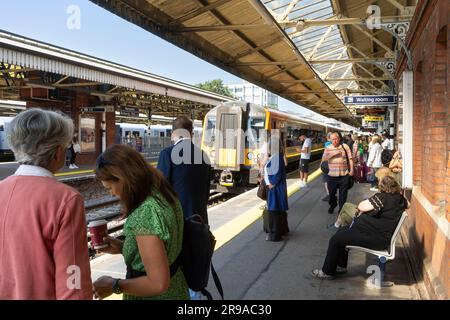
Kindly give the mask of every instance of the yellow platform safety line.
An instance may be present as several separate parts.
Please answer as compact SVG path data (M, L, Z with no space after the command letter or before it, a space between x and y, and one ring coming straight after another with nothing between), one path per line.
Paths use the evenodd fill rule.
M260 208L261 205L259 205L251 209L250 209L239 216L230 221L216 229L213 233L216 239L216 245L215 250L219 249L219 248L227 243L249 226L259 219L261 218L262 212ZM288 188L288 197L292 196L292 195L300 190L299 184L296 183ZM319 169L310 175L308 180L311 181L318 177L323 172Z
M70 172L56 173L55 175L56 177L65 176L81 174L92 173L94 173L94 171L92 168L91 170L87 170L75 171ZM155 166L157 165L157 162L151 162L150 165Z
M72 175L88 173L92 173L95 171L93 170L82 170L80 171L74 171L70 172L56 173L55 175L56 177Z
M288 155L285 157L289 158L293 157L298 156L301 154L299 153L293 153L295 154ZM311 149L311 153L312 153L324 150L324 148L320 148L312 150Z

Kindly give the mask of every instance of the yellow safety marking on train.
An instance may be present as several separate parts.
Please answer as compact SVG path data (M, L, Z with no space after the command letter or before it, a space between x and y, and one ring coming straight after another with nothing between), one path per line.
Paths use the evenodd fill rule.
M262 213L261 206L266 202L261 200L261 203L249 210L243 213L239 216L219 227L215 230L212 230L217 242L216 243L215 250L219 249L219 248L227 243L240 233L246 228L261 218ZM300 190L299 184L296 183L288 188L288 197L292 196L295 193ZM310 175L308 180L311 181L318 177L322 173L320 168Z
M236 164L237 159L236 155L238 150L234 149L219 149L219 157L218 162L219 166L224 167L236 167L237 163Z

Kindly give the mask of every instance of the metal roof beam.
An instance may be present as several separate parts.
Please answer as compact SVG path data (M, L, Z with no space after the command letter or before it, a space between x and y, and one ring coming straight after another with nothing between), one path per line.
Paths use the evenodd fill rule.
M361 26L357 25L351 25L354 27L366 36L375 42L381 47L391 54L392 55L394 55L394 52L387 46L381 41L375 37L367 31L362 28Z
M329 35L332 30L333 30L333 26L330 26L317 43L311 52L306 58L308 60L312 58L314 56L318 49Z
M250 55L259 51L267 48L275 44L284 40L283 38L279 37L277 38L275 38L256 47L254 47L243 52L235 56L234 59L237 60L249 55Z
M255 61L251 62L246 62L234 63L230 65L239 67L244 66L256 66L275 65L296 65L303 64L298 61L265 61L257 62L259 61Z
M292 21L288 20L282 21L278 21L279 24L284 27L293 27L297 29L297 31L303 30L310 27L319 26L345 25L366 25L366 20L361 18L332 18L334 19L314 20L310 20L300 19L297 21ZM409 22L413 16L410 15L404 15L400 16L390 16L380 17L381 21L381 24L397 23L404 22Z
M208 12L226 3L232 1L230 0L219 0L215 2L198 9L191 11L180 17L174 20L169 23L169 26L172 26L180 24L184 22L200 15L206 12Z
M343 59L338 59L318 60L309 60L308 62L312 64L322 64L341 63L366 63L387 62L391 62L395 61L393 59L385 58L347 58Z
M337 82L352 81L374 81L378 80L383 81L392 80L388 77L381 77L371 78L367 78L359 77L361 78L355 77L351 77L353 78L336 78L324 79L324 81L329 82L334 82L339 81Z
M102 83L94 82L77 82L79 83L75 83L57 84L53 86L64 88L67 87L72 87L89 86L94 86L99 85Z
M328 70L324 74L320 74L321 78L323 79L328 77L332 70L334 70L334 69L336 65L336 63L333 63ZM338 57L339 60L342 56L343 56L347 49L345 46L342 51Z
M401 11L399 12L403 12L405 10L405 6L402 5L395 0L386 0L390 3L395 7Z
M282 20L286 19L291 12L292 10L299 1L300 0L292 0L289 5L286 9L284 13L280 15L279 19Z
M177 33L200 32L206 32L213 31L211 32L222 31L236 30L249 29L254 29L266 27L268 26L264 24L238 24L236 25L222 25L206 26L184 27L180 28L178 27L171 29L171 32Z

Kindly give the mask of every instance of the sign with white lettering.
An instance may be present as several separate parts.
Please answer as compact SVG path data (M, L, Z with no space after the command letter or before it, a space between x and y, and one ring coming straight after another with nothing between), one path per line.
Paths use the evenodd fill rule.
M80 111L83 113L89 113L106 112L114 112L114 106L98 106L96 107L84 107L80 108Z
M369 106L386 105L395 105L397 102L397 96L395 95L382 95L370 96L366 95L368 96L345 96L344 99L344 104L353 105L365 105Z
M120 113L121 116L132 117L138 118L139 116L139 108L132 107L126 106L121 106Z

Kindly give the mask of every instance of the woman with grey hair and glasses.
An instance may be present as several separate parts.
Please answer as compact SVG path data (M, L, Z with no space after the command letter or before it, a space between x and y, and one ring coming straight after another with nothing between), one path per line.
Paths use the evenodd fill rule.
M53 174L64 165L66 148L73 136L73 125L72 120L55 112L36 109L30 109L19 114L12 120L8 134L9 142L17 160L20 165L14 175L0 181L0 225L2 229L0 236L1 257L0 262L0 299L92 299L92 287L88 251L84 205L82 195L72 188L56 180Z

